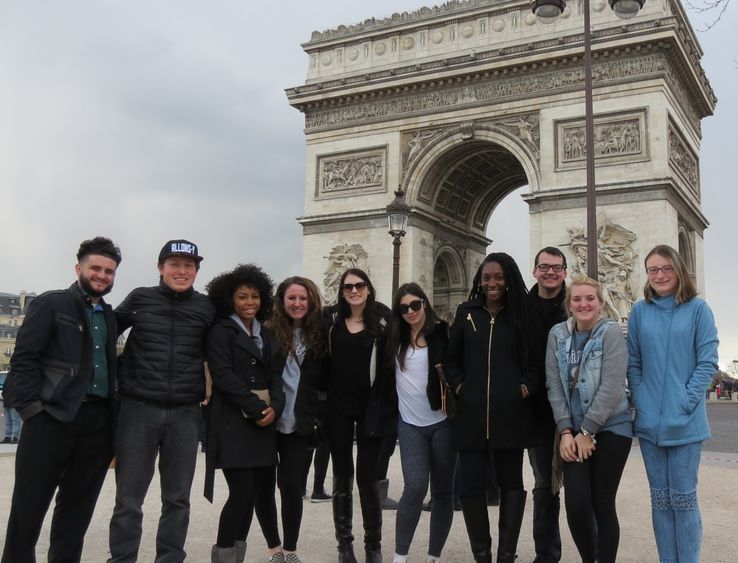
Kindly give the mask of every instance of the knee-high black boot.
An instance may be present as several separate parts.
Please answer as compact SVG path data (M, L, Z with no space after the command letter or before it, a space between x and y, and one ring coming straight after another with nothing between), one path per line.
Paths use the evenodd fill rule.
M527 493L527 491L503 490L501 494L499 521L499 542L497 554L497 563L513 563L516 558L516 551L523 518Z
M377 482L358 484L363 521L366 558L366 563L381 563L382 559L381 551L382 527L382 511L381 504Z
M333 492L332 505L336 539L338 543L338 563L357 563L353 550L352 519L353 510L352 501L353 477L345 478L333 476Z
M491 537L489 531L489 518L486 498L484 496L468 498L462 496L461 500L462 508L471 549L475 562L482 563L491 563Z

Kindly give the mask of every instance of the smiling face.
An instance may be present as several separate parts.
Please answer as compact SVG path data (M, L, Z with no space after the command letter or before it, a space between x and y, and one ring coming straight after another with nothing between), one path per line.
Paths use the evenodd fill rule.
M400 309L403 320L413 329L419 329L424 325L426 318L426 306L421 297L409 293L400 298ZM412 310L416 308L419 310Z
M258 313L261 307L261 297L259 291L255 288L249 286L243 285L236 290L233 296L233 307L236 314L244 323L247 327L251 327L253 320Z
M190 289L193 285L197 275L197 265L194 259L180 256L170 256L158 265L159 272L163 282L171 289L176 292L184 292Z
M552 267L564 266L564 259L563 257L541 252L538 257L538 261L533 270L533 275L537 281L539 289L539 295L545 298L552 298L559 294L561 290L567 274L566 269L556 272ZM548 266L547 272L542 271L540 267L544 268Z
M304 286L295 283L290 285L286 290L284 294L283 303L286 315L292 320L295 327L299 327L302 323L308 312L309 308L309 302L308 291Z
M84 257L75 267L79 285L91 298L96 299L107 294L112 290L117 268L117 263L113 259L103 255L92 254Z
M649 284L654 291L660 296L666 296L675 293L679 282L678 275L673 266L672 262L665 257L658 254L652 254L646 261L646 270ZM666 268L666 273L662 270Z
M344 278L342 290L343 297L350 307L355 308L361 308L366 305L369 293L368 287L362 278L353 274L349 274ZM359 283L359 287L355 286Z
M581 331L589 330L595 325L601 314L602 304L598 296L596 287L588 284L578 284L571 287L569 302L569 308L576 322L576 328Z
M505 295L506 285L504 273L501 265L497 262L487 262L483 267L481 275L480 285L485 296L487 309L498 309L503 305Z

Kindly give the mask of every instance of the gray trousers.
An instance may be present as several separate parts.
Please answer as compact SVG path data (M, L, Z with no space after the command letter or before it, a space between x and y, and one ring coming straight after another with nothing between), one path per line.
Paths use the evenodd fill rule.
M430 479L432 503L428 555L439 558L446 541L453 520L453 488L456 454L452 444L451 428L448 419L439 423L424 427L413 426L400 420L398 427L398 434L404 485L396 516L396 545L395 550L398 555L407 555L421 514L423 500L427 492Z

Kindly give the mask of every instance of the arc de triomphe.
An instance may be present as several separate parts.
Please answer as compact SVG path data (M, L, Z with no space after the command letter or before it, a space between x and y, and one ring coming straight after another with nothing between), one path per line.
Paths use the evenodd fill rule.
M434 294L434 306L443 315L466 297L472 277L490 242L485 235L487 222L496 205L513 190L528 185L529 226L531 254L544 245L559 246L567 254L571 271L583 266L585 255L585 165L583 71L583 19L580 0L572 0L558 22L544 26L531 14L528 1L458 0L313 34L303 47L310 59L306 83L286 90L290 104L304 113L307 150L305 194L303 269L306 275L323 282L327 299L335 297L337 275L353 264L368 269L382 300L390 300L392 248L384 209L400 186L412 211L402 247L400 282L414 280ZM667 243L680 249L702 287L703 233L708 223L702 212L699 174L700 120L713 112L716 99L700 64L701 50L679 0L648 0L638 16L626 22L618 19L603 0L592 0L594 107L600 277L607 282L609 306L618 317L626 316L643 283L642 258L655 243Z

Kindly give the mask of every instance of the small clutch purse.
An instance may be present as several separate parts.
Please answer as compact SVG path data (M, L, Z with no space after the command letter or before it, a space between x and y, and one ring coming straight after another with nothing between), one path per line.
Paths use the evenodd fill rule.
M271 402L270 394L268 389L251 389L250 391L263 401L269 406ZM242 415L246 418L254 418L250 416L246 412L242 410Z

